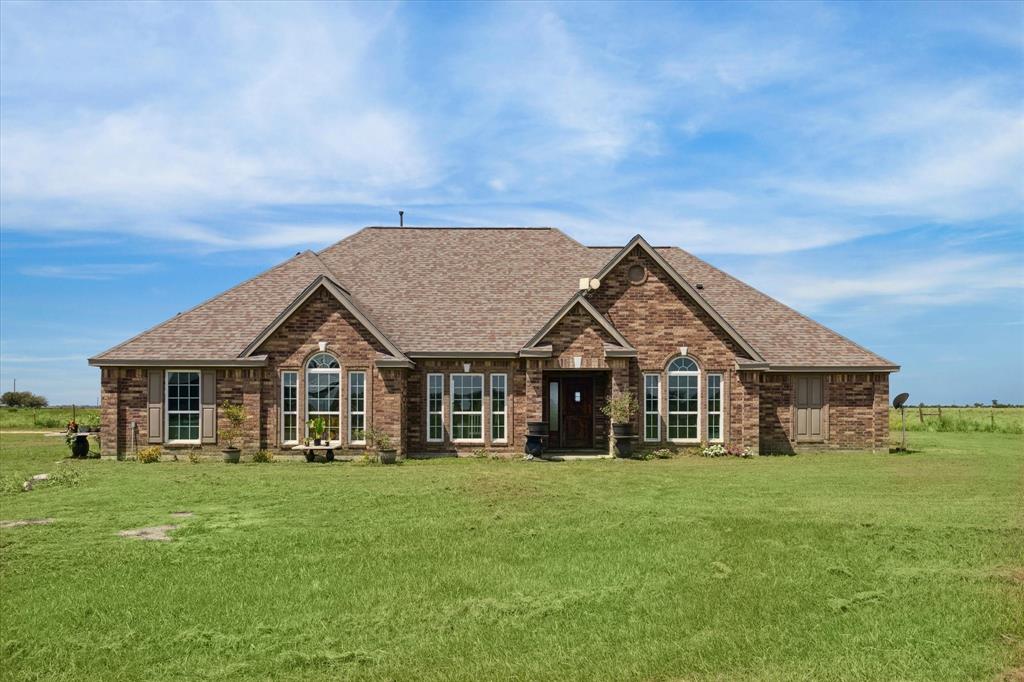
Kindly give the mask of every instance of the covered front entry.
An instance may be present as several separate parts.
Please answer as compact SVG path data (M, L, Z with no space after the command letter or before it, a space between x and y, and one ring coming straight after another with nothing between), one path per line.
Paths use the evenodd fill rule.
M597 406L606 383L602 375L571 373L545 374L544 412L548 427L548 448L591 449L597 445L596 433L600 416Z

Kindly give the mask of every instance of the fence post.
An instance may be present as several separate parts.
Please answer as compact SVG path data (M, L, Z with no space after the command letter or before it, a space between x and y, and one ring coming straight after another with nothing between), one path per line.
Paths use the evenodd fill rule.
M938 417L941 422L942 419L942 414L941 405L938 405L937 407L938 413Z
M924 423L923 404L920 404L918 408L919 412L919 419L921 424L925 424Z

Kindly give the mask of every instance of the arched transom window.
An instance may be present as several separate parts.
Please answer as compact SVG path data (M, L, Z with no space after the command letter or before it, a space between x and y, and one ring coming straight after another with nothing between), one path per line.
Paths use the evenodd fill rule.
M317 353L307 362L306 377L306 419L324 418L326 426L324 438L331 440L339 440L340 412L340 364L336 358L328 353Z
M667 422L669 439L681 441L697 441L699 437L698 431L699 421L699 388L700 384L698 364L689 357L678 357L671 361L668 367Z

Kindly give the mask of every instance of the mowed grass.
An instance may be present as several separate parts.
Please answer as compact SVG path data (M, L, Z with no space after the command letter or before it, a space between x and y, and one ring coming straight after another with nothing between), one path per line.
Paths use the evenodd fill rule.
M54 517L55 524L0 530L1 679L210 680L444 679L927 680L996 679L1024 666L1024 437L995 434L920 434L911 434L912 455L819 454L778 457L553 463L444 459L391 467L287 462L231 466L220 463L79 461L66 465L80 472L80 483L0 495L3 519ZM0 435L0 465L8 478L54 470L64 445L38 436ZM117 537L118 530L179 522L173 543L144 542ZM193 518L172 521L170 511L193 510Z
M906 427L908 431L953 432L967 433L976 432L1003 433L1020 435L1024 434L1024 407L1002 407L998 408L984 407L924 407L922 412L917 406L907 406L906 411ZM894 436L898 435L901 427L901 418L900 411L890 407L890 431Z
M71 419L73 414L80 424L92 424L99 425L100 410L96 407L79 407L75 409L63 407L24 408L0 407L0 430L51 430L64 428Z

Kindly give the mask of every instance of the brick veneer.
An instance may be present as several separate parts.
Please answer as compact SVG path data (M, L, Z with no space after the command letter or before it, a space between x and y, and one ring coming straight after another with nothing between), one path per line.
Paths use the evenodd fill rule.
M839 373L823 375L823 407L826 430L822 443L797 443L795 436L795 375L767 373L761 387L761 420L760 425L762 451L772 453L789 453L802 450L839 449L861 449L886 450L889 442L888 400L889 396L888 375L884 373Z

